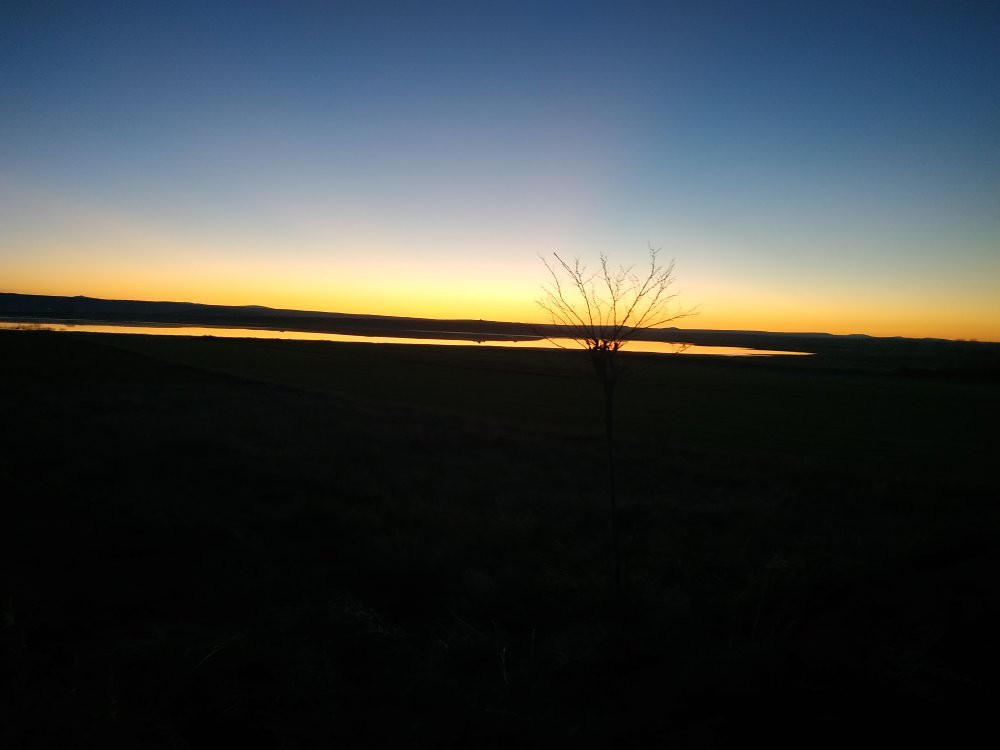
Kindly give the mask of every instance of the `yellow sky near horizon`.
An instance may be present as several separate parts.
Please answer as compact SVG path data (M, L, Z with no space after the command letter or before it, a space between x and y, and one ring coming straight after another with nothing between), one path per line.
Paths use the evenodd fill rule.
M546 272L536 257L521 279L499 274L492 280L470 284L459 279L408 275L376 276L362 284L357 273L329 268L310 273L305 269L273 267L242 269L235 273L223 268L170 266L150 269L141 264L123 264L113 270L84 262L71 265L64 262L26 268L0 264L0 291L33 294L231 305L260 305L276 308L446 319L477 319L526 322L548 322L545 313L536 304ZM832 288L828 294L782 293L749 285L743 286L685 283L675 303L678 311L695 308L695 313L670 323L681 328L814 332L1000 341L1000 305L987 299L961 306L908 305L906 299L886 300L858 293L852 300Z
M7 199L1 211L33 219L0 236L0 291L99 298L158 300L432 318L548 322L536 302L548 275L538 255L545 255L584 242L580 238L536 226L532 241L503 236L464 245L442 243L439 250L433 237L412 239L374 225L337 236L321 231L288 236L284 241L245 233L221 234L160 225L87 201L0 180L0 197ZM820 277L825 269L809 266L756 267L752 251L736 256L723 240L692 233L675 237L659 257L668 263L667 250L676 247L677 310L697 309L697 314L677 321L677 327L944 338L1000 341L1000 295L995 287L997 259L986 251L959 267L931 257L892 271L891 284L884 268L874 268L868 277L855 273L865 262L861 252L847 271ZM643 265L646 253L610 254L612 264L627 257ZM593 264L597 252L580 253Z

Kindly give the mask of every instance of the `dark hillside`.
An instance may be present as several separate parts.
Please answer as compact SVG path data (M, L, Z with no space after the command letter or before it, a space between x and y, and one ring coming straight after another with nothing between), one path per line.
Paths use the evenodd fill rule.
M837 745L865 736L875 742L963 742L991 726L1000 662L1000 520L994 475L983 463L995 454L998 395L995 384L697 360L635 360L621 394L626 603L616 609L609 600L604 479L597 406L577 359L562 352L516 353L453 349L0 332L0 486L4 487L0 584L0 744L21 748L92 744L127 747L499 747Z

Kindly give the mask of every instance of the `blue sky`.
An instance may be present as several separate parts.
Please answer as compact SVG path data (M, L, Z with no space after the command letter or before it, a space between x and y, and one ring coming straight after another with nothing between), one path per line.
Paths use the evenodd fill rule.
M650 242L675 259L683 302L701 306L690 326L1000 338L1000 5L988 2L910 2L437 3L433 2L114 3L6 2L0 10L0 288L5 291L164 299L448 317L540 319L534 303L544 271L537 255L554 252L640 263Z

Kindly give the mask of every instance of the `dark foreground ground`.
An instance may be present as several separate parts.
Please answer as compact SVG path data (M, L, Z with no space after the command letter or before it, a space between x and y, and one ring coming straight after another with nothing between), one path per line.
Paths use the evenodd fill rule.
M584 363L575 353L14 332L0 332L0 543L0 745L9 748L80 746L163 747L736 747L758 742L799 747L867 742L960 743L978 729L994 734L1000 648L1000 515L995 470L1000 383L991 375L818 361L736 362L702 358L633 356L619 396L619 466L627 592L617 607L610 596L601 401Z

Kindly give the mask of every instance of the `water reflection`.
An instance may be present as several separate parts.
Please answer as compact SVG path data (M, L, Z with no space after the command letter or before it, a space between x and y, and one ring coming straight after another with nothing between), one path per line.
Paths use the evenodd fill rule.
M46 330L76 332L198 336L207 336L223 338L254 338L365 343L420 344L451 346L478 346L524 348L580 348L572 339L528 339L514 337L485 340L462 338L442 338L406 337L310 332L246 328L168 325L138 325L84 324L22 321L18 322L0 322L0 329L17 330ZM707 354L731 356L807 355L809 352L794 352L721 346L684 345L668 342L631 341L624 351L669 354Z

